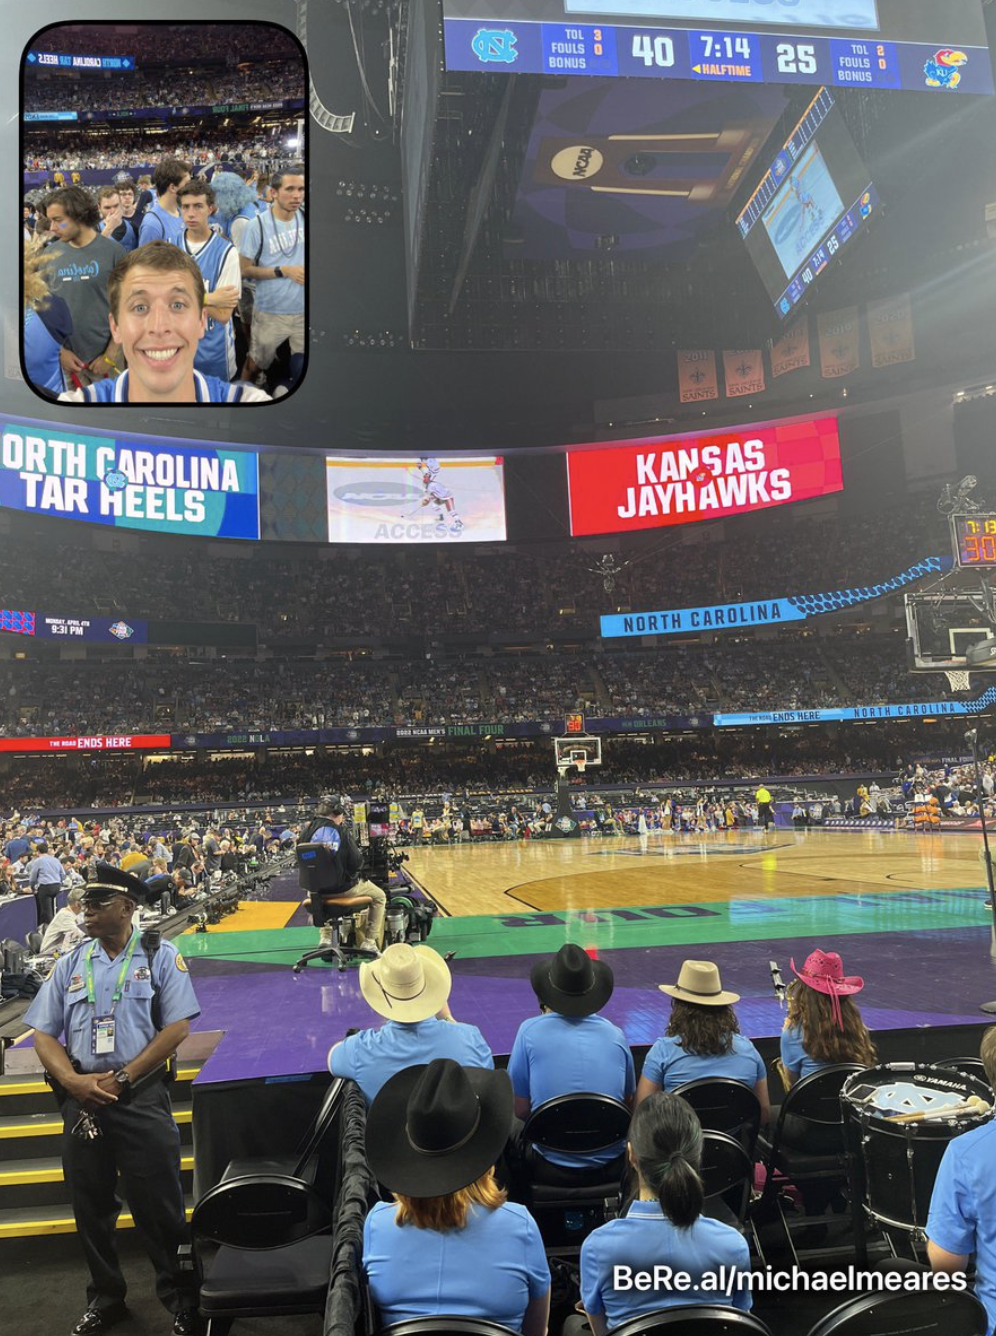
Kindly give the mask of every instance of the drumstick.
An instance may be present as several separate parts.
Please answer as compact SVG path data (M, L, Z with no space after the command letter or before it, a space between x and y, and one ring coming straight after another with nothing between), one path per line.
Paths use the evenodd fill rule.
M887 1121L902 1123L907 1123L937 1118L974 1114L981 1116L989 1112L992 1106L980 1097L972 1096L965 1102L936 1109L890 1116Z

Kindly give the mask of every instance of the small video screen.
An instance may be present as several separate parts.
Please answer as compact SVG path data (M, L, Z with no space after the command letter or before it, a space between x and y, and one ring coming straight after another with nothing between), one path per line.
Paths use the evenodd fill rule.
M56 24L37 33L23 53L22 156L23 305L22 370L27 383L43 399L81 405L192 404L268 405L292 392L304 377L307 353L306 312L307 59L292 32L270 23L133 23Z

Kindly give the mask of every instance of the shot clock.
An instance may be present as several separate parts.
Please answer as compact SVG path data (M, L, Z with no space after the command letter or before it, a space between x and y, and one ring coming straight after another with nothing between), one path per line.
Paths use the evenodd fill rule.
M950 519L954 553L957 566L961 568L973 568L996 567L996 513L980 513L952 515Z

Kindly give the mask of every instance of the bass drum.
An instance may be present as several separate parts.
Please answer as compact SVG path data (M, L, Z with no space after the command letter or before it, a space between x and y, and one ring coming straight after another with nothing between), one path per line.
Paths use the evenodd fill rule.
M956 1137L993 1119L992 1091L984 1082L950 1068L913 1063L890 1063L853 1074L840 1090L848 1152L858 1177L865 1211L878 1223L918 1234L925 1229L934 1182L946 1147ZM961 1107L978 1100L971 1109Z

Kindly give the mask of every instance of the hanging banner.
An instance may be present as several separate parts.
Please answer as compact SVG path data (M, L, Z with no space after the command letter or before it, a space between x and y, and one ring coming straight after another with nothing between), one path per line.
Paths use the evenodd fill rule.
M858 369L860 363L859 352L859 341L860 331L858 307L849 307L841 310L819 315L818 324L821 366L821 374L824 379L838 379L851 374Z
M679 380L680 398L681 403L705 401L719 398L718 376L715 353L711 350L686 350L677 352Z
M808 368L811 364L808 318L804 315L787 329L782 338L771 346L771 366L773 379L797 369Z
M762 352L759 348L748 350L727 350L723 352L724 368L727 397L741 397L763 393L766 388Z
M867 310L872 366L877 368L915 361L915 349L912 310L909 293L885 301L869 302Z

